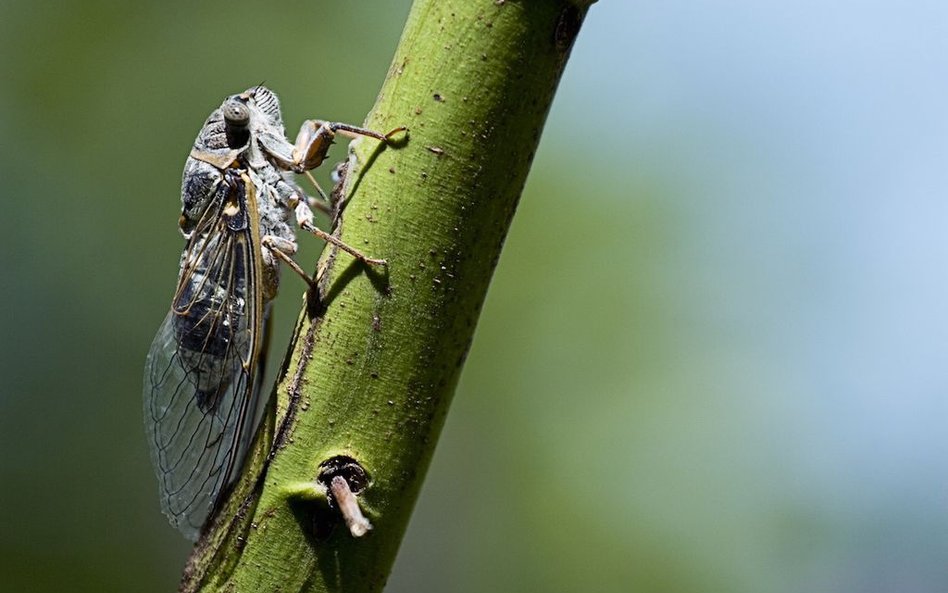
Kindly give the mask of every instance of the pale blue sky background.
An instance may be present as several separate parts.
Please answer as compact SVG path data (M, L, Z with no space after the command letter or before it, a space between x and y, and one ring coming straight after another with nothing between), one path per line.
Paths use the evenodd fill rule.
M907 579L898 590L936 590L948 587L941 561L925 566L925 557L944 559L948 541L948 396L948 285L946 281L948 202L948 4L941 2L699 2L600 2L590 14L556 105L547 137L563 138L577 127L555 125L556 119L586 122L589 133L576 140L600 152L603 166L628 178L661 174L676 180L670 196L685 228L673 262L697 281L699 294L690 295L691 323L713 326L720 333L704 332L710 349L725 335L736 350L730 357L751 398L777 398L765 414L746 410L744 421L773 423L761 433L761 462L780 474L780 491L815 512L839 513L857 523L836 548L844 558L884 550L861 567L871 574ZM747 366L768 369L765 382L754 378ZM895 515L909 518L899 525L888 525ZM595 109L582 105L595 96Z

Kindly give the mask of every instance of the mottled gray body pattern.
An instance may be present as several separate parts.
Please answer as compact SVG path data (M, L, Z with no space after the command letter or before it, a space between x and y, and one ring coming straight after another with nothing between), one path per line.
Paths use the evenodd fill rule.
M193 541L218 503L222 492L236 477L254 431L259 401L259 372L265 319L278 287L281 259L287 261L297 248L293 223L321 235L312 225L313 216L306 197L292 179L292 173L316 167L324 158L334 131L360 129L316 121L305 123L296 146L286 140L277 96L262 86L230 97L208 117L195 142L183 173L181 230L187 242L181 258L181 269L172 307L157 334L147 358L144 381L145 419L153 463L160 483L161 506L171 522Z

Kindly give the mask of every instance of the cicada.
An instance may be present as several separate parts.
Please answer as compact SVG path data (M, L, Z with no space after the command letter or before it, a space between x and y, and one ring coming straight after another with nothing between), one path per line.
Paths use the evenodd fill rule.
M314 120L305 121L294 145L286 139L277 95L261 85L227 98L206 120L187 159L182 179L180 229L186 241L171 309L159 329L147 357L144 376L144 410L152 460L160 485L161 506L171 523L193 541L239 471L254 432L260 404L261 364L270 305L277 293L281 260L306 277L291 257L297 249L294 225L333 243L368 264L379 265L386 262L368 257L314 226L313 205L319 204L295 183L294 174L307 172L322 163L336 133L385 140L398 129L385 135L355 126Z

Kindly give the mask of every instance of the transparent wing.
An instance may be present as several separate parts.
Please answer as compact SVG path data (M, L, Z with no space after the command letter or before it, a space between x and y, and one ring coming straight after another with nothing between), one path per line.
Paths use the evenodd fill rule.
M229 195L218 201L220 207L212 206L197 227L181 261L183 267L172 308L159 329L146 360L144 383L145 422L154 466L159 480L162 508L172 524L194 541L222 492L239 471L246 445L254 431L258 392L257 370L263 329L259 284L259 246L255 246L239 196ZM240 183L221 189L232 193L245 191Z

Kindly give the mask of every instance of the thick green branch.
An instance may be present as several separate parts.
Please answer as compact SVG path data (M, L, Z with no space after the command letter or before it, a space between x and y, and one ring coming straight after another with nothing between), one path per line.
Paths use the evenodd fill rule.
M320 263L320 290L303 313L285 373L277 389L277 406L248 466L245 478L208 537L198 545L182 586L186 590L255 592L379 591L386 581L443 423L505 235L523 187L559 77L589 3L564 0L417 0L378 100L365 125L381 132L400 126L410 127L410 140L385 148L369 138L355 142L342 192L346 199L339 222L340 238L370 255L389 260L387 269L368 269L337 249L327 248ZM360 505L374 529L364 537L354 538L344 526L327 488L333 473L345 472Z

